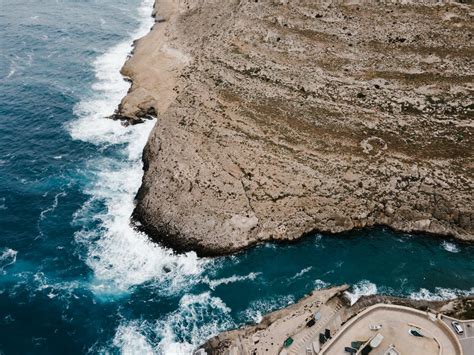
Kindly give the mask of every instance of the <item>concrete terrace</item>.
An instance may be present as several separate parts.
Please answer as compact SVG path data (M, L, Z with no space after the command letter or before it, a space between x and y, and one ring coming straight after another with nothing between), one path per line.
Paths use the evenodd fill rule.
M443 315L442 314L441 319L448 327L452 327L451 322L456 321L462 326L464 330L464 334L455 334L462 346L464 354L467 355L474 354L474 320L459 320Z
M392 345L401 354L434 355L432 354L455 355L469 354L464 352L458 339L449 325L434 314L420 311L408 307L382 304L378 304L368 308L347 322L325 346L319 354L330 355L348 354L343 348L351 346L351 341L368 341L378 333L383 336L383 340L379 346L371 351L371 355L383 355ZM416 337L409 334L409 329L415 329L422 333L425 337ZM370 330L369 325L381 324L382 328L376 331Z
M222 333L206 342L197 354L222 355L340 355L348 355L346 347L359 348L357 354L376 337L379 341L378 346L374 343L369 355L469 355L474 354L474 320L463 321L443 315L455 309L461 312L453 313L461 317L467 316L466 310L467 300L453 300L444 302L413 300L378 295L365 297L351 306L344 292L348 289L347 285L314 291L297 303L266 315L259 324L252 325ZM456 334L451 323L455 319L464 329L463 334ZM332 336L324 342L327 331Z

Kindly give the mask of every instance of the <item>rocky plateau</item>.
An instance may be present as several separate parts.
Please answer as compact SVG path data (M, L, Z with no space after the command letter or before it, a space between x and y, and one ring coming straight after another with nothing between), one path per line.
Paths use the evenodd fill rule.
M219 255L231 253L265 241L292 241L314 231L334 233L380 225L406 232L422 232L470 241L474 240L473 181L474 6L470 3L370 2L358 1L324 2L308 0L157 0L155 7L155 24L149 34L136 42L133 54L121 71L133 83L115 115L136 124L150 115L158 118L144 151L144 175L133 216L138 226L157 241L180 251L194 250L200 255Z

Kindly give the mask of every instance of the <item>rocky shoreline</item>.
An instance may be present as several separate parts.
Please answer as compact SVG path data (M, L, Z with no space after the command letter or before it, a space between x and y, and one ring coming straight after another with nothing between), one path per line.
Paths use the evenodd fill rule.
M220 255L235 252L264 241L294 241L313 231L335 233L381 225L405 232L422 232L469 241L474 241L473 180L473 48L472 44L474 8L472 4L449 3L433 5L423 4L318 4L311 1L222 1L158 0L155 5L156 24L148 35L136 42L134 52L121 71L132 82L132 87L117 110L116 117L136 124L149 114L159 116L143 154L145 172L133 216L138 228L145 231L155 240L180 251L194 250L200 255Z

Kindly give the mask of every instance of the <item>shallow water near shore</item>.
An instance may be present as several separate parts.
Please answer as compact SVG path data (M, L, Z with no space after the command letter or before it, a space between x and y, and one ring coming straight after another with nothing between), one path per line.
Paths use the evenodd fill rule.
M362 294L382 293L428 299L443 299L474 293L473 246L424 236L397 234L382 228L331 236L314 235L292 245L262 245L237 255L213 259L200 259L193 253L179 255L150 242L145 235L136 232L129 225L134 196L140 184L142 174L141 153L154 121L126 128L118 122L107 119L128 90L128 85L119 74L119 70L130 51L132 40L146 34L153 22L150 17L152 0L78 1L67 0L44 3L5 0L0 18L2 33L0 61L1 92L0 97L0 354L102 353L108 352L185 354L217 332L258 320L267 312L294 302L315 288L344 283L354 285L350 295L354 301Z

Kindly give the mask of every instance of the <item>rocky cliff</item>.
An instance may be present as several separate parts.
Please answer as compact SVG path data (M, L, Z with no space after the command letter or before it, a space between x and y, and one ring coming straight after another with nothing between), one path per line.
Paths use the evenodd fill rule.
M116 115L136 122L148 114L157 114L158 119L144 152L145 172L134 215L140 226L156 240L180 250L195 250L202 255L217 255L236 251L259 242L294 240L311 231L336 232L384 224L400 231L425 232L467 240L474 240L473 179L474 5L458 3L432 5L396 4L377 5L372 2L318 2L310 0L229 0L185 1L158 0L156 6L157 21L150 34L137 42L133 55L122 71L134 83Z

